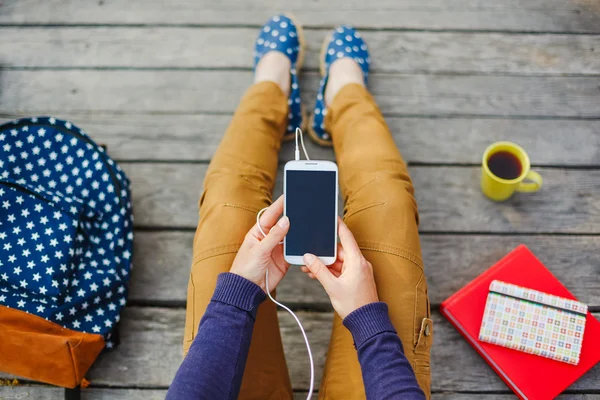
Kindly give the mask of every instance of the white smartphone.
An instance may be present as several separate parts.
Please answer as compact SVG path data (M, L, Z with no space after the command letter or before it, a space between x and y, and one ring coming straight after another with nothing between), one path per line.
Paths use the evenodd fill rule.
M326 266L334 263L337 257L338 207L338 166L332 161L300 160L287 162L284 169L284 214L290 219L290 228L284 240L284 258L289 264L304 265L303 254L310 253L316 255Z

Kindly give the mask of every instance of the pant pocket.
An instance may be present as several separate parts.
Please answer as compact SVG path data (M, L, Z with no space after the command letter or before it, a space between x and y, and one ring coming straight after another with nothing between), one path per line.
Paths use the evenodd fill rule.
M415 345L414 350L415 354L420 355L425 355L429 356L431 347L433 343L433 321L429 318L423 318L421 321L418 338Z

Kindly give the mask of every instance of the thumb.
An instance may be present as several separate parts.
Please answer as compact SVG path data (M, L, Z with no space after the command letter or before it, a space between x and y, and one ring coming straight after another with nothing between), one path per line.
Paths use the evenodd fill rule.
M259 245L262 251L266 254L270 254L273 250L283 239L287 233L289 229L289 219L287 216L283 216L277 223L276 225L272 227L266 237L261 241Z
M310 271L319 281L327 292L328 287L333 281L334 277L327 267L323 264L319 258L312 254L308 253L304 255L304 261L306 265Z

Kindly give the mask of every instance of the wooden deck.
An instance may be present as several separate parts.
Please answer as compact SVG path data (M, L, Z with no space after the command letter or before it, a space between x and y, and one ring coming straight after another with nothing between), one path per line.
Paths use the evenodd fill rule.
M259 26L274 12L291 11L305 25L309 50L301 82L305 103L310 109L318 86L317 55L324 35L336 24L345 23L361 27L375 60L370 87L385 114L414 179L421 216L421 234L436 334L431 360L434 399L498 400L513 397L509 389L437 311L439 303L520 243L526 243L571 291L600 314L600 0L323 0L288 2L281 0L166 1L162 0L1 0L0 5L0 122L23 115L51 114L74 121L107 147L132 178L136 217L135 257L130 299L122 317L122 346L101 358L88 375L92 386L83 393L86 399L162 399L180 362L186 289L199 192L207 165L243 91L251 82L252 45ZM480 155L489 143L503 138L523 144L546 184L538 194L520 195L497 205L482 198L478 185ZM279 298L299 311L316 356L318 382L324 362L332 316L328 300L320 286L293 269L280 285ZM299 400L308 386L308 365L301 336L289 315L281 313L281 329L294 389ZM0 387L0 399L61 399L62 390L26 382L16 388ZM599 365L568 389L565 399L600 399L600 369ZM334 159L333 151L310 145L309 152L315 158ZM287 160L293 155L292 146L285 145L280 159Z

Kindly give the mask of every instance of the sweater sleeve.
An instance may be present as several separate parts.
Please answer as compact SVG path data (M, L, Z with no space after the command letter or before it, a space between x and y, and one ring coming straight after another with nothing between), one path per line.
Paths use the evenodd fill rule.
M244 370L248 354L258 306L266 297L264 291L257 285L236 274L223 273L218 276L215 292L200 323L197 334L167 393L167 400L184 399L196 400L205 399L237 399L240 389Z
M375 302L364 306L352 312L343 320L343 324L349 329L353 336L355 346L358 352L358 356L361 367L366 394L368 399L425 399L425 395L418 385L413 369L404 354L402 344L389 318L387 304L380 302Z

